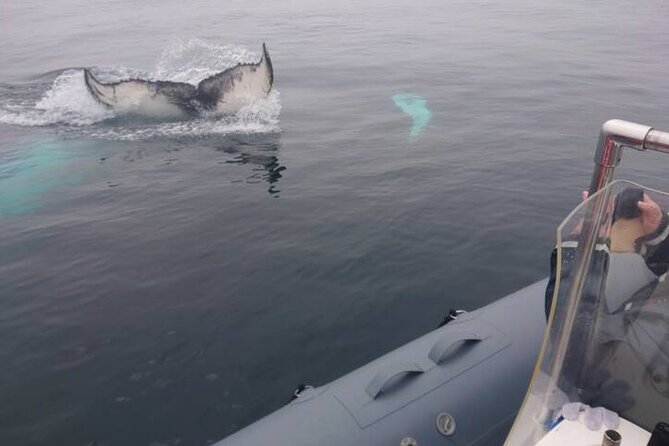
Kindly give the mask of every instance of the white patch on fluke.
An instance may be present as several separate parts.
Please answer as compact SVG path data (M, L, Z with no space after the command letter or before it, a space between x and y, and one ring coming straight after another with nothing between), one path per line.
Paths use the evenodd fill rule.
M269 56L263 43L263 54L260 61L254 64L241 64L231 69L207 78L199 83L197 89L200 94L205 93L219 96L214 108L217 113L234 113L267 96L271 90L273 79L273 71Z
M138 114L160 119L175 118L182 118L188 115L165 95L160 93L157 83L135 80L130 80L107 84L99 82L88 70L84 70L84 77L90 93L101 103L119 114ZM183 84L186 89L191 86L188 84Z

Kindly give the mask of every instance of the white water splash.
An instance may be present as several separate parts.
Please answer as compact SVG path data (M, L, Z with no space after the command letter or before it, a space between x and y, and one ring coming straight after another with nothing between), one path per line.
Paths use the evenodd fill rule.
M281 108L279 91L272 91L268 97L245 107L233 115L213 118L205 117L186 121L166 122L154 124L147 124L140 127L114 127L110 126L104 127L93 127L76 130L85 136L101 139L132 141L163 137L201 136L221 134L247 134L276 133L280 131L278 116Z
M205 78L231 67L239 63L254 63L258 61L261 53L251 52L244 48L232 45L222 46L210 43L200 39L192 39L185 41L174 39L162 52L156 63L155 71L150 75L153 80L166 80L190 83L195 85Z
M58 124L67 124L73 126L86 126L113 117L113 114L95 101L88 92L85 86L82 70L66 70L54 81L52 85L36 103L31 104L26 101L0 106L0 122L25 126L44 126Z
M109 120L115 117L114 113L96 102L87 90L83 78L83 71L72 69L60 74L38 100L11 100L0 97L0 123L27 126L59 126L59 130L91 137L119 140L134 140L158 137L193 136L240 133L245 134L279 132L280 94L274 90L267 98L258 101L229 116L206 116L191 120L158 123L149 121L134 120L130 123L124 120ZM131 78L140 78L190 83L194 85L205 78L237 64L256 62L261 55L238 46L228 45L223 46L197 39L174 40L163 50L156 63L154 70L148 72L127 67L95 68L93 73L103 81L110 82Z

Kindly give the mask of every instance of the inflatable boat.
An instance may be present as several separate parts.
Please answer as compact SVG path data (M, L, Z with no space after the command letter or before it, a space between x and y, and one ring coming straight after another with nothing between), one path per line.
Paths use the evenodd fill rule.
M613 119L603 125L595 155L595 167L588 197L558 228L557 260L550 287L555 289L548 323L545 310L546 279L536 283L473 312L454 311L444 322L443 326L321 387L299 387L291 403L220 442L216 446L411 445L592 445L607 444L642 445L663 435L662 421L669 421L669 300L660 296L669 295L669 287L664 285L664 272L654 270L645 276L632 274L632 263L642 269L657 248L652 242L669 240L669 195L631 183L611 181L625 147L669 153L669 134L646 126ZM621 244L614 235L624 220L619 211L622 196L642 193L653 199L662 213L653 237L639 238L625 257L612 248ZM627 292L621 283L631 284L632 293ZM646 294L637 293L638 280Z

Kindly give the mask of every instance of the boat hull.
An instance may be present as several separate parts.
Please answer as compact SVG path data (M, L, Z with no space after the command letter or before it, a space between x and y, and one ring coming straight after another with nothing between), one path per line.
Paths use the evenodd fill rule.
M291 403L216 444L217 446L300 445L357 445L376 446L399 445L403 439L412 438L420 445L456 445L489 446L502 444L521 404L539 351L545 326L544 303L545 280L529 286L478 310L462 315L458 319L379 358L326 385L305 391ZM447 437L437 427L437 416L447 412L450 422L443 431L456 427Z

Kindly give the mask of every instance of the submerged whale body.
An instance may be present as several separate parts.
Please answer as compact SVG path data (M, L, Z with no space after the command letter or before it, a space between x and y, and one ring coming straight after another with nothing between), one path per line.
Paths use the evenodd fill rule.
M166 81L154 81L139 79L133 79L110 83L104 83L95 78L88 69L84 69L84 78L87 89L100 104L119 113L135 113L159 118L180 117L202 113L224 114L233 113L256 100L264 98L270 93L273 82L273 68L269 54L263 42L263 53L259 62L252 64L240 64L204 79L196 86L187 83Z

